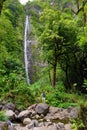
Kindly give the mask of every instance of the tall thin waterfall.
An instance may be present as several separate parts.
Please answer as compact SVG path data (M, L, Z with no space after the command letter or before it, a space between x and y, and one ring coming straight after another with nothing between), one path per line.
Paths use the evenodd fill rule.
M27 50L29 43L29 34L30 30L29 23L29 18L30 17L26 16L25 27L24 41L24 54L25 66L26 76L28 85L30 83L30 79L28 71L29 66L28 55L28 48Z

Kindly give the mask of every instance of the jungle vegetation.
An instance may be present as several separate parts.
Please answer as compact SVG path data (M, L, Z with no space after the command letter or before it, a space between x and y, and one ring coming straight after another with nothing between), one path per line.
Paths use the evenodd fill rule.
M72 0L74 1L66 0L47 0L49 1L41 0L36 0L30 1L24 6L20 4L18 0L9 0L5 1L1 1L0 4L1 5L0 10L1 11L0 18L0 102L12 102L16 104L19 108L23 109L32 104L37 102L41 102L41 94L44 90L47 96L46 98L46 102L51 105L59 107L67 108L69 106L76 106L85 101L87 92L87 1L85 0L79 1L81 0ZM24 38L24 29L26 13L30 18L31 33L30 36L32 41L36 40L38 44L32 44L32 53L34 62L38 63L37 65L33 64L32 70L33 70L32 84L27 84L24 63L24 52L23 48Z

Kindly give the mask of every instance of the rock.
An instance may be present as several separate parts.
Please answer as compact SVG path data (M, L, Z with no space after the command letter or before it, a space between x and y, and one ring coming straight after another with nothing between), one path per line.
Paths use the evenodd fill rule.
M17 126L15 126L15 130L29 130L27 127Z
M4 107L1 106L1 109L5 109L6 111L6 116L8 116L10 120L7 120L9 121L3 123L2 121L0 124L0 130L33 130L31 129L36 130L71 130L70 118L76 118L74 119L78 118L79 110L76 108L70 107L67 109L63 109L55 107L50 107L45 103L38 103L40 104L35 104L31 106L29 106L27 110L22 111L19 113L20 112L16 109L14 108L16 107L11 104L4 105ZM12 120L13 122L13 120L19 124L15 124L11 123ZM23 123L23 125L20 124ZM18 113L17 115L15 114ZM17 110L17 112L15 111Z
M9 125L7 130L16 130L13 126Z
M43 114L39 115L42 117L40 118L44 118L44 115Z
M27 124L31 123L31 119L29 118L25 118L23 121L24 126L25 125L29 125Z
M9 120L8 120L5 122L9 125L11 125L13 123Z
M71 128L71 124L69 123L70 124L65 124L65 130L73 130Z
M11 120L15 120L16 116L14 112L11 110L6 110L6 111L5 115Z
M44 118L46 121L49 120L52 122L57 122L55 123L61 122L65 124L69 122L69 115L66 110L65 111L59 112L54 114L50 113L47 114Z
M35 128L33 127L38 127L38 121L36 120L32 120L30 124L28 125L27 126L28 129Z
M30 106L29 105L28 110L34 109L32 110L36 110L35 109L37 105L38 104L34 104Z
M49 111L49 106L48 105L44 103L41 103L37 105L35 109L36 113L40 115L43 114L43 115L47 115L47 114Z
M52 107L49 107L49 113L54 114L62 111L62 109L60 108L54 107L50 106Z
M40 122L38 126L38 127L42 127L46 125L45 124L44 122Z
M39 122L43 122L45 120L43 119L39 119Z
M37 127L33 128L33 130L58 130L56 126L53 125L49 126ZM30 130L32 130L31 128ZM60 130L62 130L61 128Z
M67 111L68 111L70 118L74 118L74 119L78 118L79 114L79 110L80 111L78 108L74 108L70 106L71 107L68 107Z
M32 112L31 117L32 117L36 115L36 112L33 110L30 111Z
M3 110L10 110L15 111L16 108L14 104L13 103L10 103L6 104L4 107L3 105Z
M8 124L5 122L1 122L0 120L0 130L5 130L6 129L7 130L8 128Z
M71 106L70 105L67 109L68 113L70 113L72 111L73 107Z
M31 111L27 110L20 112L17 118L18 118L22 120L25 118L29 118L32 113Z
M7 122L1 122L0 120L0 130L15 130L15 128Z
M58 130L65 130L65 127L63 123L60 122L56 125Z
M48 121L50 122L44 122L44 125L47 126L53 125L52 124L52 122Z
M42 118L38 115L35 115L36 120L37 119L38 119Z

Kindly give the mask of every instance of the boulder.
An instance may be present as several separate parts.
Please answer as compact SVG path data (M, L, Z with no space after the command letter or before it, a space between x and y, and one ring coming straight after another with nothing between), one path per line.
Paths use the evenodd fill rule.
M27 124L31 123L31 119L29 118L25 118L23 121L24 126L25 125L29 125Z
M20 112L17 118L20 118L18 119L23 120L25 118L29 118L32 113L32 112L28 110L23 110L25 111Z
M40 115L43 114L43 115L47 115L47 114L49 111L49 106L48 105L44 103L41 103L37 105L35 109L35 112Z
M36 120L32 120L30 124L28 125L27 126L28 129L35 128L33 127L38 127L38 121Z
M44 118L46 121L49 120L52 122L57 122L55 123L61 122L65 124L69 122L69 115L65 109L65 111L54 113L56 114L48 113Z
M67 110L69 114L70 118L74 118L74 119L78 118L80 111L80 109L78 108L74 108L70 106L70 107L67 108Z
M6 111L5 115L11 120L15 120L16 118L16 114L11 110L6 110Z
M54 107L50 106L52 107L49 107L49 113L54 114L62 111L62 109L60 108Z
M65 130L65 127L63 123L59 122L60 123L56 124L57 128L57 130Z
M15 111L16 107L13 103L9 103L3 106L3 110L10 110Z
M29 105L28 110L34 109L32 110L36 110L35 109L37 105L38 104L34 104L30 106Z

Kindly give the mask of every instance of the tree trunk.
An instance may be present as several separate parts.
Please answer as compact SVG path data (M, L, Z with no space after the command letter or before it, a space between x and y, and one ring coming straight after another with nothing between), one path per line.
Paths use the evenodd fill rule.
M79 11L79 0L76 0L77 8Z
M50 69L49 71L48 74L49 72L49 77L50 83L52 86L51 74L50 73Z
M83 28L85 26L86 20L86 13L84 7L85 9L85 5L83 0L83 10L82 8L83 16Z
M71 89L71 85L68 75L68 67L66 65L65 75L66 73L66 79L67 85L67 89Z
M57 62L57 56L55 56L55 61L53 71L53 79L52 86L55 87L56 83L56 74Z

